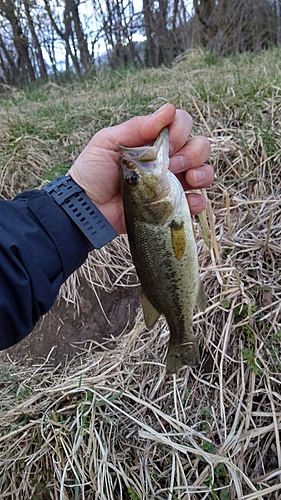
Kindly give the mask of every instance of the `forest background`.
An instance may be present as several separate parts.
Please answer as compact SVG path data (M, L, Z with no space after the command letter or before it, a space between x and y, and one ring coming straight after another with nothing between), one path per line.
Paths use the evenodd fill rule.
M65 72L75 74L95 72L98 66L107 64L114 69L126 66L156 67L162 64L169 66L175 57L190 48L203 47L219 55L249 51L258 51L281 43L281 0L129 0L0 0L0 82L5 85L19 86L38 79L61 78Z

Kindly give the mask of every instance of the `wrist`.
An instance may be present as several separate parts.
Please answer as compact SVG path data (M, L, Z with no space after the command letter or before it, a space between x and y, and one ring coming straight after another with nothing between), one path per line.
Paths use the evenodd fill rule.
M74 222L85 236L91 245L91 249L95 248L98 249L105 245L117 236L117 232L115 230L87 195L83 189L78 185L70 175L58 177L48 184L43 188L68 215Z

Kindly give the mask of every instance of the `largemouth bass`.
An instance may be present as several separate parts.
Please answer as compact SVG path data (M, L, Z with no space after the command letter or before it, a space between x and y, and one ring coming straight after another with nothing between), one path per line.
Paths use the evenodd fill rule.
M205 310L205 297L198 271L197 247L194 237L190 212L183 188L176 176L169 169L169 140L168 129L164 128L153 146L130 148L120 146L120 168L125 219L132 258L142 287L142 305L146 326L151 329L161 314L165 316L170 332L170 337L166 363L167 374L175 373L184 365L196 366L199 361L199 352L197 342L193 332L193 311L195 303L201 310Z

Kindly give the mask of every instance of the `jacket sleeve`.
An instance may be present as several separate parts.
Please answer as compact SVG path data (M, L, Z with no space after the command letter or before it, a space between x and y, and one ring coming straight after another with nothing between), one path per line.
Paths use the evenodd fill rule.
M34 190L21 194L11 201L0 200L0 350L7 348L18 342L31 332L39 318L49 310L54 302L61 285L73 271L77 269L86 259L88 252L88 243L83 234L68 216L45 191Z

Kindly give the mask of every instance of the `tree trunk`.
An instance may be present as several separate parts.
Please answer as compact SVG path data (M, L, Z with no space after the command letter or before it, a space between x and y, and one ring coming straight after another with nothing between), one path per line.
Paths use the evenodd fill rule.
M92 65L92 63L86 39L82 30L82 26L80 20L78 8L78 3L75 2L75 0L66 0L69 4L69 10L71 13L74 24L75 30L77 37L78 46L80 53L81 62L83 67L85 71L88 71Z
M31 18L30 7L28 0L24 0L24 6L27 18L30 31L33 39L34 45L36 52L36 56L39 68L41 78L46 79L47 79L47 72L46 67L41 48L39 40L36 33L32 17Z
M276 43L279 47L281 44L281 0L275 0L275 6L276 24Z
M148 62L148 65L152 67L156 67L158 62L158 55L154 37L155 35L155 31L152 26L156 24L153 18L153 14L151 8L151 4L150 0L143 0L143 14L145 23L146 39L146 46Z
M169 66L171 64L173 57L173 46L169 30L167 25L168 21L168 0L159 0L159 10L158 14L159 18L158 37L159 50L161 59L165 66Z
M64 17L65 28L65 32L61 31L53 16L48 0L44 0L45 7L50 19L51 24L53 28L60 37L65 43L66 54L69 54L72 60L74 66L77 73L80 73L80 69L79 62L76 56L71 49L70 43L69 42L69 38L71 34L71 21L69 24L69 18L68 14L67 5L65 6Z
M5 76L6 82L13 85L18 83L18 70L14 61L11 57L11 56L1 35L0 33L0 47L2 50L4 55L7 62L7 64L3 61L3 57L2 60L1 65Z
M17 52L18 58L18 65L24 77L26 77L30 82L35 81L35 73L29 56L28 47L28 39L23 33L22 27L19 19L16 14L16 9L15 5L12 0L6 0L5 2L2 0L0 2L0 11L6 18L9 22L11 26L13 34L13 41Z

